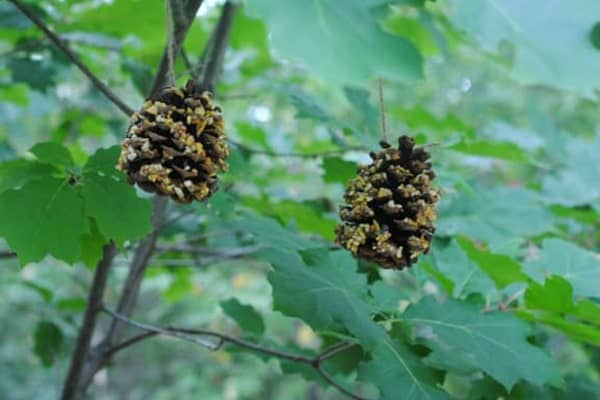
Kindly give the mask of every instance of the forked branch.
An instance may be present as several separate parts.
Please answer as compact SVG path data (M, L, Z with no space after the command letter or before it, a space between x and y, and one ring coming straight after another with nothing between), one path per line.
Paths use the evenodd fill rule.
M270 348L223 333L205 329L194 329L168 326L164 327L137 322L106 308L101 309L115 319L143 331L143 333L138 334L107 350L111 356L145 339L159 335L175 337L203 347L211 351L216 351L226 344L237 346L254 352L285 360L310 366L328 383L342 393L355 400L369 400L350 391L341 385L325 371L323 364L328 360L357 345L356 343L345 342L337 343L315 356L310 357L305 355ZM197 336L212 337L215 341L200 340Z

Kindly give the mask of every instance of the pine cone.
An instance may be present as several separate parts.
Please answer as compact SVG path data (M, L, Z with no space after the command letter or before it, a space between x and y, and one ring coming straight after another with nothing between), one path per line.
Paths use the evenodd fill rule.
M229 153L221 110L213 101L211 92L199 90L195 81L189 80L184 88L168 87L155 96L147 100L140 111L133 114L118 162L118 168L125 172L130 183L136 184L145 191L166 195L181 203L188 203L194 200L204 200L217 190L217 171L226 171L228 166L226 162Z
M341 224L336 227L336 242L348 249L356 256L377 263L384 268L401 269L415 263L420 255L429 251L437 217L436 205L440 197L439 191L430 185L435 175L428 160L430 155L424 148L416 147L413 139L407 136L400 136L398 149L393 148L386 141L381 141L382 150L377 153L371 152L372 164L358 168L358 175L349 182L344 196L346 204L340 207Z

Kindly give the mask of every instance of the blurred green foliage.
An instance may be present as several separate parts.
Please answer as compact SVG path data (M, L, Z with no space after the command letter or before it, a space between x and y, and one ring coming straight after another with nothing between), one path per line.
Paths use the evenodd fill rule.
M229 172L221 176L220 191L205 204L168 205L167 220L147 270L134 318L151 323L218 330L275 349L313 356L339 339L358 344L326 362L325 370L350 391L372 399L600 399L600 197L599 74L598 26L600 7L592 0L535 2L390 0L336 1L249 0L237 12L216 99L224 111L228 135L233 140ZM129 186L114 166L128 121L16 8L8 2L0 4L0 323L0 399L53 399L58 397L84 309L94 267L106 242L113 240L119 247L105 296L106 305L115 305L138 239L150 231L150 196ZM408 271L379 271L333 245L337 206L342 202L344 186L381 137L376 81L382 77L389 140L408 132L431 151L443 195L433 250ZM345 399L306 365L277 360L229 345L214 353L182 341L152 338L120 352L109 367L97 375L88 393L91 399ZM156 0L46 0L27 2L111 89L133 108L139 107L148 91L165 44L166 25L163 2ZM218 17L221 1L205 1L183 45L187 58L196 64ZM174 66L178 84L184 84L191 71L180 56ZM99 331L108 329L110 318L101 316Z

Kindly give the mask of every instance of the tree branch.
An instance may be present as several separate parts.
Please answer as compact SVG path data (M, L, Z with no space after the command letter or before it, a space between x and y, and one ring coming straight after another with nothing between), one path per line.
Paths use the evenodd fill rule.
M215 87L220 75L226 50L228 45L229 36L237 7L237 5L229 1L224 4L221 16L218 22L213 35L215 39L210 41L212 45L208 54L205 67L203 70L202 79L200 85L203 89L215 92Z
M355 400L369 400L348 390L335 381L323 368L323 362L355 346L355 343L344 342L333 345L317 355L312 357L271 348L254 343L220 332L203 329L195 329L176 327L161 327L137 322L106 308L101 309L113 318L146 332L134 336L107 350L111 356L145 339L159 335L170 336L191 342L213 351L219 350L225 344L230 344L258 353L293 362L309 365L327 382L342 393ZM207 336L219 339L216 343L194 340L193 336Z
M80 329L63 389L62 396L62 400L67 400L80 398L83 394L83 389L80 384L83 369L90 346L96 323L96 314L102 303L102 299L112 261L116 254L118 248L113 244L105 245L103 256L96 268L85 311L81 328Z
M11 2L28 18L43 31L50 41L54 43L90 80L99 90L123 112L130 116L134 111L134 110L128 106L115 94L93 73L89 69L80 59L78 55L72 51L64 41L55 33L31 10L20 0L8 0Z

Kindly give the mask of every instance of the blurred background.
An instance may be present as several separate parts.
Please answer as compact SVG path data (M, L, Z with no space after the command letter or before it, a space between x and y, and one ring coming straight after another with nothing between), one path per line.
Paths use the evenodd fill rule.
M312 2L250 0L238 8L215 100L222 106L231 143L230 171L221 176L220 190L207 204L169 205L167 221L148 269L134 317L141 321L208 328L299 349L318 349L323 340L304 322L273 310L268 263L255 255L262 241L277 233L269 225L277 221L289 230L325 244L331 244L345 185L381 138L377 77L381 79L389 139L410 133L419 144L428 144L443 195L434 250L409 271L380 273L367 264L359 266L372 279L381 278L397 291L395 301L412 302L426 294L461 298L474 297L493 305L522 288L497 289L486 273L464 280L463 269L472 261L459 241L463 236L487 244L487 250L525 264L542 254L559 254L565 241L589 255L589 273L570 283L576 288L599 280L600 148L598 102L600 47L599 6L592 1L498 2L434 1L318 1ZM23 157L37 141L64 142L78 164L97 149L121 143L129 122L48 39L7 1L0 3L0 163ZM52 257L22 266L0 238L0 399L54 399L59 395L94 270L80 263L69 265ZM116 356L113 366L97 374L89 398L108 399L344 399L342 394L293 371L293 366L233 348L212 352L171 338L144 341ZM134 109L142 105L165 44L164 4L157 0L44 0L27 2L113 91ZM567 392L518 386L511 398L600 398L600 350L586 342L570 340L563 332L538 326L535 339L559 361ZM222 1L204 0L174 67L180 86L188 79L218 18ZM105 297L107 304L114 304L131 260L133 244L126 244L116 259ZM497 398L495 389L480 397L461 379L449 384L457 398ZM235 319L240 313L252 321L250 331ZM364 394L375 393L365 383ZM101 316L102 327L110 321Z

